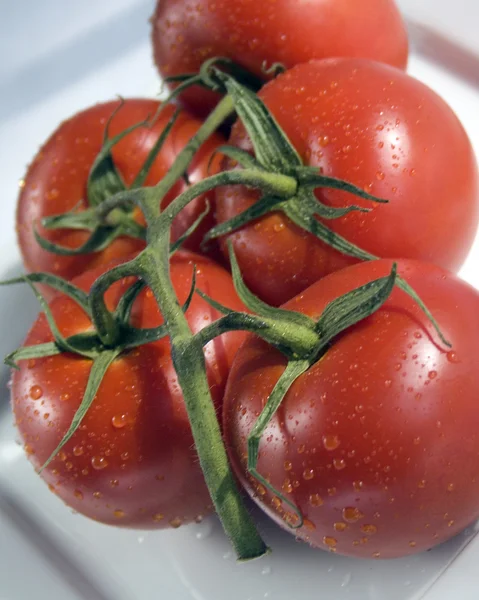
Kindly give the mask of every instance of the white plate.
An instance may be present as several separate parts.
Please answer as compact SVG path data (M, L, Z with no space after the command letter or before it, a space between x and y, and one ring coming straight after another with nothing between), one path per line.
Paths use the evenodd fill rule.
M446 600L455 596L463 600L478 599L479 540L474 526L443 546L414 557L386 562L353 561L302 546L258 514L259 524L274 552L269 558L238 566L215 518L175 531L142 534L103 527L71 513L34 474L14 436L6 390L0 395L0 600L147 600L160 598L171 600L276 600L344 600ZM60 120L93 103L120 94L126 96L155 94L159 84L152 66L147 19L152 10L153 0L63 0L26 1L3 4L0 26L0 170L2 186L0 209L0 279L19 273L21 266L13 229L17 185L27 161ZM479 155L479 41L477 37L479 14L478 0L456 0L454 5L436 0L400 0L400 5L409 17L416 49L411 58L410 72L442 94L463 120ZM0 356L18 345L36 313L36 303L20 288L0 289L0 316L2 320ZM466 279L478 286L479 241L461 272ZM5 389L8 372L0 370L0 385Z

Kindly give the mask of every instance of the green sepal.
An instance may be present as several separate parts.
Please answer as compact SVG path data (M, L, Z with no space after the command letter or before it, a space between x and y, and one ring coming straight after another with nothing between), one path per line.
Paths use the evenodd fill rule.
M341 296L327 305L316 325L316 329L322 341L322 346L321 350L342 332L376 312L386 301L391 295L397 280L397 265L394 263L389 275L372 281Z
M167 138L181 113L181 109L177 108L170 119L155 143L148 155L138 174L129 189L134 189L143 186L146 179L154 162L162 148Z
M124 103L123 99L120 99L120 104L112 113L107 122L104 135L103 146L92 165L88 179L87 188L87 199L90 206L96 206L102 203L104 199L126 189L125 184L114 163L112 155L112 150L115 145L133 131L142 127L147 126L148 122L147 120L137 123L127 128L114 137L109 138L109 128L114 117L121 109Z
M114 360L118 357L119 351L115 349L111 350L106 350L95 357L93 361L86 388L82 401L73 418L69 428L56 448L40 469L39 474L48 466L65 445L72 437L77 430L92 404L106 372Z
M50 308L44 297L38 290L32 281L25 277L25 280L32 290L41 306L43 313L44 313L55 342L63 351L78 354L88 358L92 358L97 354L87 349L80 349L73 346L70 342L69 338L65 338L58 328Z
M260 98L253 92L236 81L230 76L216 69L215 75L224 83L228 94L232 97L236 111L246 128L254 148L256 158L264 168L273 172L290 175L296 167L304 165L301 158L284 133L271 113Z
M244 282L236 257L231 240L228 240L228 246L233 282L237 293L241 300L250 311L256 315L280 322L282 321L301 327L311 328L313 322L309 317L299 312L273 307L264 302L251 292Z
M37 272L6 280L0 281L0 285L10 285L30 282L33 283L38 283L49 286L49 287L66 295L76 302L88 316L91 316L89 307L88 296L81 288L66 280L51 273L45 272Z
M294 529L300 528L303 524L304 518L299 508L278 490L265 478L258 472L257 468L260 440L268 425L277 411L287 393L297 378L308 370L311 364L309 360L290 360L282 374L278 380L265 405L248 436L247 442L248 456L248 461L247 466L249 473L284 503L288 505L297 516L299 521L297 525L290 525Z

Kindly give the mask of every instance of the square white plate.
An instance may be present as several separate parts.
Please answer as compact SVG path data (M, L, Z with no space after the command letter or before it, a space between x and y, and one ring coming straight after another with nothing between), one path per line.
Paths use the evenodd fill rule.
M274 553L262 561L238 566L215 518L171 532L142 533L110 529L71 514L34 473L15 439L5 386L9 374L5 368L0 371L0 479L0 600L147 600L160 598L175 600L283 600L351 599L358 600L446 600L455 597L465 600L477 600L479 580L479 539L474 526L443 546L414 557L386 562L356 561L316 551L299 544L258 513L259 524ZM3 3L0 24L0 170L2 186L0 209L0 280L22 270L14 233L14 215L17 183L38 146L64 118L93 103L119 94L126 96L154 95L160 86L152 63L147 20L153 9L153 0L63 0L26 1ZM476 0L458 0L453 4L436 0L400 0L399 4L409 18L414 47L409 71L440 93L450 103L464 123L479 155L479 37L479 6ZM24 290L13 288L0 290L1 356L18 346L36 313L36 304ZM479 287L479 240L461 273L467 280Z

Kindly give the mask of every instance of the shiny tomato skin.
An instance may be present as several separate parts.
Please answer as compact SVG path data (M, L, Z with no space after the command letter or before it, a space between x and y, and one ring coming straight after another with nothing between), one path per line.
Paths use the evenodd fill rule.
M377 63L356 59L333 59L300 65L265 86L260 94L307 165L320 167L324 174L346 180L390 202L380 206L345 193L317 189L317 197L328 205L341 206L356 204L372 209L368 214L356 212L327 223L329 227L357 246L379 257L404 257L432 262L454 272L459 269L466 257L476 234L479 215L479 196L477 164L468 136L454 113L439 96L419 81L396 69ZM270 303L279 305L300 292L318 279L356 261L335 251L298 227L282 214L271 214L231 235L238 260L248 284L255 293ZM256 202L257 195L248 189L229 187L217 190L217 220L222 223ZM236 124L229 143L251 150L251 144L242 127Z
M365 558L392 558L425 550L449 538L479 517L479 382L476 360L479 331L479 293L461 280L438 267L415 261L399 260L399 271L421 296L438 321L446 337L452 342L452 349L441 346L421 310L397 288L382 309L340 336L316 365L295 382L261 439L258 471L302 511L305 521L301 529L290 529L284 520L294 521L289 509L246 474L246 437L286 364L284 357L261 340L249 337L237 354L231 370L224 401L224 431L233 466L249 494L279 525L313 546L351 556ZM317 318L331 300L390 271L391 261L381 260L358 264L324 278L284 306Z
M61 214L76 208L87 208L86 197L88 175L93 163L101 148L106 123L114 111L118 109L110 125L110 138L133 125L154 117L159 105L158 101L147 99L127 99L121 108L118 100L92 106L63 122L36 155L21 185L16 218L18 239L25 267L29 271L48 271L69 279L83 272L138 250L144 246L144 242L125 237L116 240L102 252L72 257L55 255L41 249L34 238L34 224L44 237L55 243L74 248L84 243L89 234L83 231L64 230L48 231L40 226L40 220L47 216ZM112 152L114 162L127 185L131 185L155 143L174 111L174 107L168 106L152 127L137 129L115 145ZM201 126L201 122L182 112L149 173L146 185L153 185L162 179L183 147ZM215 149L222 141L220 135L214 135L202 147L188 171L191 182L201 181L207 174L208 162ZM173 224L172 237L176 240L194 221L204 209L206 199L204 195L180 214ZM185 245L191 249L197 249L204 233L211 225L212 217L208 216L200 228ZM186 183L182 182L175 186L165 199L165 205L171 202L177 194L186 189ZM142 216L137 210L137 219L142 222Z
M145 529L173 527L199 519L213 509L198 461L184 403L171 360L168 340L161 340L130 351L115 360L107 372L96 397L80 428L42 475L52 491L76 511L100 522L118 526ZM66 431L83 396L91 366L91 361L69 354L21 362L19 371L13 372L12 401L17 426L30 461L38 469L53 451ZM194 263L197 267L197 287L237 310L243 309L228 273L208 258L183 251L174 257L171 264L172 281L181 302L187 298ZM206 347L205 354L210 387L216 408L220 411L227 375L235 353L244 338L244 334L232 332L216 339ZM72 301L61 296L50 303L53 314L62 332L68 335L92 329L88 318ZM153 327L162 323L152 294L148 291L140 296L133 309L132 321L136 326ZM220 315L196 294L187 313L188 322L195 333ZM42 314L35 323L24 343L34 344L52 340L52 336ZM106 267L102 266L79 277L74 281L86 291ZM126 287L125 280L107 291L107 304L112 308Z
M401 68L406 68L408 56L408 40L404 22L393 0L310 0L306 3L295 0L257 1L237 0L233 3L228 0L158 0L152 20L152 39L154 58L160 74L164 77L197 71L205 59L217 56L225 56L234 60L258 76L264 78L263 65L279 62L289 68L309 60L341 56L362 57L377 60ZM205 116L215 103L216 95L195 88L182 95L183 103L195 113Z

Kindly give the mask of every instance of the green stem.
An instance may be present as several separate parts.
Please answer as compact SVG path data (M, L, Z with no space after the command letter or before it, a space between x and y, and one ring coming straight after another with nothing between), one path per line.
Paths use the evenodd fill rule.
M201 145L211 134L234 110L230 97L225 97L217 106L190 142L178 156L172 168L157 186L136 195L134 201L139 203L147 222L147 248L135 259L137 268L136 272L147 284L154 294L170 336L172 358L188 414L196 448L209 492L225 531L231 540L240 560L247 560L263 556L268 550L257 530L243 502L230 467L208 382L202 345L192 332L176 296L170 277L170 226L173 219L180 211L188 199L184 194L176 199L160 214L160 201L187 169L191 160ZM110 282L107 277L96 281L91 291L94 297L102 297Z

